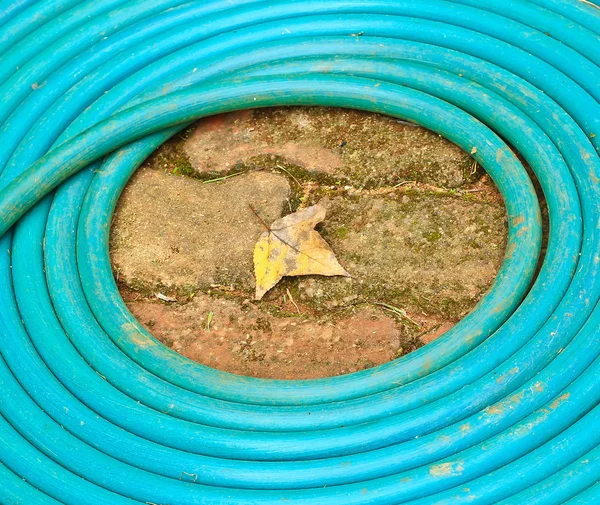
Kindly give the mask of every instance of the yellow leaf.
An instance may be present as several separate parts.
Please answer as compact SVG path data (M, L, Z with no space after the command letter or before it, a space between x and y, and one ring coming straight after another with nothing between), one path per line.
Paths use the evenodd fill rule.
M326 208L321 203L311 207L301 210L277 220L260 237L254 249L254 262L256 282L256 299L259 300L285 276L317 275L330 276L351 276L348 272L340 265L329 245L313 228L325 219Z

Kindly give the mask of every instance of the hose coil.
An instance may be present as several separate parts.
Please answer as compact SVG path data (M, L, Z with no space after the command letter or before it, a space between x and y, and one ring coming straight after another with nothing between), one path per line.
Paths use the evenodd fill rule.
M593 1L569 0L0 0L0 503L36 505L358 504L585 504L600 501L600 139L600 9ZM242 109L291 105L317 105L353 108L397 116L434 130L473 154L501 190L508 213L508 245L504 263L491 290L470 314L437 341L389 364L345 376L307 381L276 381L235 376L191 362L157 342L131 315L118 293L108 255L109 228L118 197L135 169L165 140L200 117ZM546 201L550 223L545 254L538 271L542 240L540 204L530 177L513 149L521 154L537 177Z

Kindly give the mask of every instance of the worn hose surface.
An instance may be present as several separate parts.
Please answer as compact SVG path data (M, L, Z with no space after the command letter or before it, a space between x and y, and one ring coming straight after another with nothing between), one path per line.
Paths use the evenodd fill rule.
M579 0L133 0L0 0L0 501L1 505L252 504L580 504L600 501L600 157L600 8ZM235 376L194 363L168 349L148 334L128 311L113 280L108 253L108 233L116 201L129 177L155 148L194 119L249 107L319 105L354 108L392 115L433 129L474 155L502 192L508 213L509 235L505 260L492 289L469 315L434 343L390 363L350 375L310 381L274 381ZM518 151L538 177L549 210L548 245L538 274L542 234L539 202L529 175L513 151Z

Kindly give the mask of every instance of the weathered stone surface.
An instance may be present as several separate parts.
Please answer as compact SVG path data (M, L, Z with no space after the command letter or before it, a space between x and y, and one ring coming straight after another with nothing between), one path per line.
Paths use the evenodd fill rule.
M478 301L492 283L504 256L505 244L505 212L501 205L466 200L460 197L405 194L396 198L367 196L352 198L336 197L329 202L329 217L324 226L323 233L344 266L354 276L351 281L314 277L312 291L321 294L312 298L318 303L334 305L350 295L357 295L359 299L391 303L401 306L415 313L423 312L456 321Z
M112 259L121 279L132 286L156 290L161 286L178 290L206 289L212 284L224 284L250 290L254 288L252 249L264 228L250 208L251 204L266 222L270 222L280 216L289 198L290 188L286 177L262 172L238 176L218 183L206 184L190 178L171 175L155 170L146 169L138 172L126 189L120 202L112 235Z
M438 338L475 305L490 287L502 260L506 241L505 211L502 201L488 177L473 176L470 156L431 132L381 116L341 110L292 108L247 112L208 119L161 147L130 182L119 205L112 233L111 255L122 292L134 314L162 341L184 355L216 368L246 375L291 379L319 377L355 371L394 359ZM253 205L267 224L288 213L321 201L327 202L328 214L319 230L353 278L302 277L285 279L260 302L251 302L255 285L252 261L253 248L264 227L248 206ZM154 295L160 292L178 300L175 304L158 301ZM400 309L400 315L389 312L377 303L390 304ZM237 174L221 182L204 183L225 174Z
M129 304L134 315L152 332L173 349L189 358L220 369L239 374L272 378L305 379L349 373L384 363L403 353L414 349L394 319L371 309L364 309L335 321L317 321L301 317L297 313L283 316L265 313L259 306L250 303L242 304L232 300L218 299L200 294L183 306L134 301ZM207 324L208 316L212 311L211 324Z
M310 170L344 177L348 183L362 187L373 188L406 181L414 181L452 188L461 187L471 180L474 164L469 154L433 132L392 118L359 111L319 108L295 108L248 111L217 116L207 119L190 136L183 146L195 171L202 172L231 170L238 164L247 162L256 156L267 154L276 155L291 163Z

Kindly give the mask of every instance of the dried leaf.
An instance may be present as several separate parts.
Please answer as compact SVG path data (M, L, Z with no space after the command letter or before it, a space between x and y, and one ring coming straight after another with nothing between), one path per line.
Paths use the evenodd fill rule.
M260 237L254 249L254 262L256 281L256 299L259 300L285 276L317 275L330 276L351 276L348 272L340 265L329 245L314 228L319 223L325 219L326 209L321 203L311 207L301 210L277 220Z

